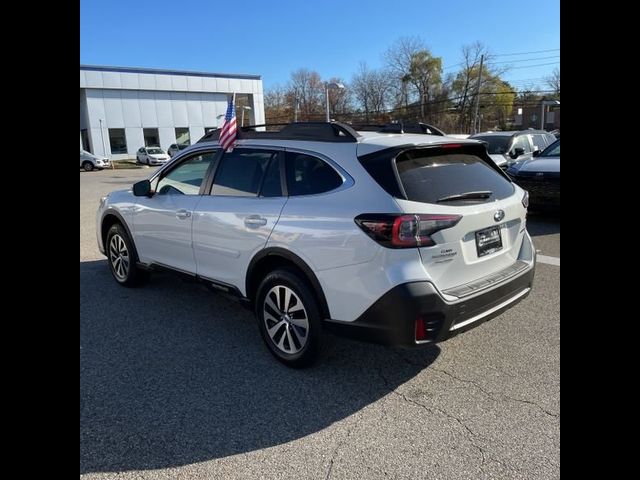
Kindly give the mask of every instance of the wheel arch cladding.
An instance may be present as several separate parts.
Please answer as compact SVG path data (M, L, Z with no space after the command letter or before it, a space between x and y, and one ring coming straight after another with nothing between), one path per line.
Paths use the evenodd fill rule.
M123 227L129 238L129 240L133 248L133 252L136 260L139 258L133 237L126 223L122 217L117 211L113 210L108 210L104 215L102 219L101 229L101 233L103 244L105 251L107 251L107 247L106 243L109 230L114 224L119 224Z
M319 281L310 267L299 257L288 250L276 247L272 247L261 251L254 256L247 269L246 282L246 294L248 298L254 301L259 286L262 280L269 272L282 267L292 268L308 283L319 304L323 319L331 319L330 311L323 291Z

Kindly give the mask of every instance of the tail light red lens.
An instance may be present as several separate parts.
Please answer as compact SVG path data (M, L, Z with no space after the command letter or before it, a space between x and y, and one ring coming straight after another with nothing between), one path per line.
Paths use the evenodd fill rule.
M404 248L428 246L432 246L436 243L430 236L441 230L455 226L463 216L458 215L416 214L395 215L391 214L363 214L355 218L356 224L368 235L377 242L386 247L393 248Z

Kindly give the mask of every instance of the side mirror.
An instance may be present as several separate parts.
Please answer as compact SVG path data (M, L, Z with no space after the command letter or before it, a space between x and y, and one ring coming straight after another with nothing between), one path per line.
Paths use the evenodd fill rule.
M540 150L535 150L533 153L533 157L537 157L540 156L541 152Z
M524 154L525 153L524 148L520 147L515 147L512 152L510 156L515 159L516 158Z
M151 196L151 185L150 180L146 179L135 183L133 186L133 192L134 196Z

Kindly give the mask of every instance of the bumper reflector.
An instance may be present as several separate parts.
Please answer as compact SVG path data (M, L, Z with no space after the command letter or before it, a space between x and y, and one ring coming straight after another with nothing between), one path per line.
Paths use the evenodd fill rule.
M427 333L426 331L424 318L421 316L416 319L416 324L415 337L416 341L420 341L428 339L427 338Z

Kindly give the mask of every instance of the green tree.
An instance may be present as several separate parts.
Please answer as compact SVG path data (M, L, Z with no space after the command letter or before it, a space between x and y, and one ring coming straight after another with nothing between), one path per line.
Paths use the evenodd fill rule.
M415 89L418 94L420 106L421 120L425 121L426 117L425 106L432 100L440 89L442 84L442 61L441 57L433 57L429 50L424 49L414 53L411 58L408 71L405 78Z

